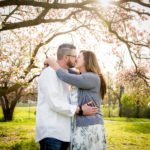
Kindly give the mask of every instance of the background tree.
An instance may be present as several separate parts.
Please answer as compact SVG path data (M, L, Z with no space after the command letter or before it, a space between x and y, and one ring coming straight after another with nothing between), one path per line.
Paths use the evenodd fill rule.
M114 83L109 86L111 87L109 87L112 92L117 100L118 100L119 108L119 117L122 117L122 106L121 99L124 92L124 84L123 86L122 82L115 82L119 79L117 78L119 77L115 76ZM119 53L116 51L112 51L112 52L118 59L118 60L115 67L116 72L121 72L124 68L124 55L125 55L123 50Z
M148 103L150 102L150 91L148 87L147 87L145 83L142 82L144 81L137 77L136 71L134 67L129 68L131 69L125 69L118 73L118 82L121 82L122 84L125 88L125 93L130 96L128 97L130 101L131 102L133 107L135 106L136 110L133 110L135 115L133 116L136 117L143 117L141 116L140 116L140 112L147 107L148 107ZM146 67L139 64L139 68L138 69L143 73L141 74L146 74L148 71ZM130 109L129 107L125 109L128 110L126 109ZM124 100L126 99L124 96Z

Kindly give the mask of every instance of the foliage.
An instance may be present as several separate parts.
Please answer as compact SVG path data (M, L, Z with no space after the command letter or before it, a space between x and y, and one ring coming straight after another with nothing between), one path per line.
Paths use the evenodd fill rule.
M122 102L123 116L128 117L135 117L136 113L136 105L132 99L133 99L133 97L128 95L123 95L121 101Z
M107 105L101 105L101 110L103 117L118 117L119 115L119 109L117 104L115 105L109 105L111 106Z
M146 117L148 115L146 115L149 110L148 105L148 104L150 101L150 88L148 87L147 86L144 81L139 78L134 67L130 67L132 68L124 68L119 72L118 73L116 77L117 81L117 84L120 84L124 86L125 88L125 92L123 92L128 94L122 98L122 102L124 106L123 106L124 111L124 115L129 117L129 115L133 116L134 117L142 117L140 113L143 111L142 115ZM147 65L143 66L142 64L139 64L138 71L139 72L143 74L147 74L148 72L148 70ZM146 108L148 108L145 112L145 116L143 110Z
M143 106L140 112L140 117L150 118L150 106Z
M128 117L137 117L137 106L137 102L136 97L132 96L134 95L124 94L122 97L121 101L122 103L123 116ZM148 115L150 111L150 106L149 108L148 103L144 103L143 101L145 100L141 101L140 101L138 105L139 105L140 109L139 111L139 115L138 117L149 118L150 118L150 116Z

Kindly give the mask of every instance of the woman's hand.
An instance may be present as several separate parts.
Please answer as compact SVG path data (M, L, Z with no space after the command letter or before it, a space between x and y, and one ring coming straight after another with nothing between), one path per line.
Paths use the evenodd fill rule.
M47 58L44 62L44 65L42 69L43 70L49 66L47 62Z
M55 70L55 71L59 69L60 67L57 63L57 61L55 57L49 57L49 58L45 60L46 65L47 64Z

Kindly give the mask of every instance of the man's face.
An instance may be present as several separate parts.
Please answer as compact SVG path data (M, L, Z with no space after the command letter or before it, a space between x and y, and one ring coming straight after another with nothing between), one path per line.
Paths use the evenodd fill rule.
M66 55L68 56L68 60L66 64L67 64L68 68L73 68L75 66L76 60L76 56L77 58L76 54L76 50L74 49L70 55Z

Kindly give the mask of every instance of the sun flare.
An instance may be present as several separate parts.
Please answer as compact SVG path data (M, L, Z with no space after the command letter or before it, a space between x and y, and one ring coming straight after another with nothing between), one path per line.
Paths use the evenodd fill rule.
M99 0L101 4L105 7L107 7L109 4L111 0Z

